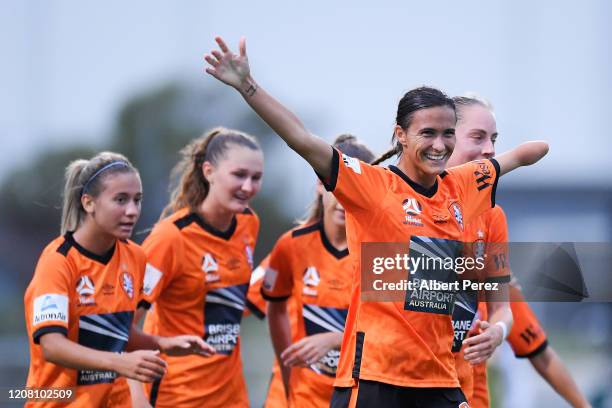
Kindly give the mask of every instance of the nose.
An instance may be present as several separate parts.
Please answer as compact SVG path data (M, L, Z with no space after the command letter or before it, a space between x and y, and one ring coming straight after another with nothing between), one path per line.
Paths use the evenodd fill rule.
M136 217L139 215L140 211L140 205L134 201L131 201L129 205L127 205L126 210L126 215L130 217Z
M241 190L248 193L252 193L254 188L253 181L250 177L247 177L241 186Z
M494 157L495 153L495 148L493 142L489 139L487 139L485 143L483 145L481 153L484 157L488 159Z
M441 152L445 150L445 144L442 136L438 136L433 140L432 147L433 149L438 152Z

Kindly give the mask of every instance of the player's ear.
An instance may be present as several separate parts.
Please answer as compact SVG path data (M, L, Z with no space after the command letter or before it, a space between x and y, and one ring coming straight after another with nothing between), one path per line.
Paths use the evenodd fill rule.
M394 131L394 135L397 141L404 147L407 145L407 140L408 136L406 131L399 125L395 125Z
M211 184L212 184L213 175L215 168L209 161L205 161L202 165L202 172L205 179Z
M81 197L81 204L84 210L87 214L93 214L95 211L95 202L94 197L88 194L83 194Z

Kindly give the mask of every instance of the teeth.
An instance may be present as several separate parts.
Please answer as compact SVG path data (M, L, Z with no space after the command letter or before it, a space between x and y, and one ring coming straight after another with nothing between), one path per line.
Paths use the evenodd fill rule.
M445 154L434 155L432 154L425 154L426 157L430 160L442 160L445 156Z

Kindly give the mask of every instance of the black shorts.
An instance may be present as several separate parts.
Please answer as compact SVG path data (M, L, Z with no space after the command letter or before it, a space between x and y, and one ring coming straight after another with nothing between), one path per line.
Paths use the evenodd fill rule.
M330 406L332 408L368 408L372 407L399 408L469 408L464 395L460 388L420 388L402 387L379 382L364 380L359 380L358 385L352 388L345 388L335 387Z

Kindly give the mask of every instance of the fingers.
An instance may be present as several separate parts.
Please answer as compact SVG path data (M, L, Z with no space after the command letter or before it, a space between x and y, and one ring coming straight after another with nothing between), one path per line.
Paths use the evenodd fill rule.
M219 47L223 53L231 52L230 51L228 47L224 41L220 36L216 36L215 39L215 40L219 46Z
M207 53L204 57L207 63L214 67L217 67L220 63L217 59L208 54Z
M218 50L214 50L210 52L216 59L218 64L220 64L223 58L223 56Z
M239 48L240 56L242 57L246 57L246 39L243 35L240 39L239 44Z
M208 356L212 355L216 353L216 350L202 339L199 337L192 337L194 338L190 339L191 343L190 347L193 347L194 351L198 354L205 355L203 356Z

